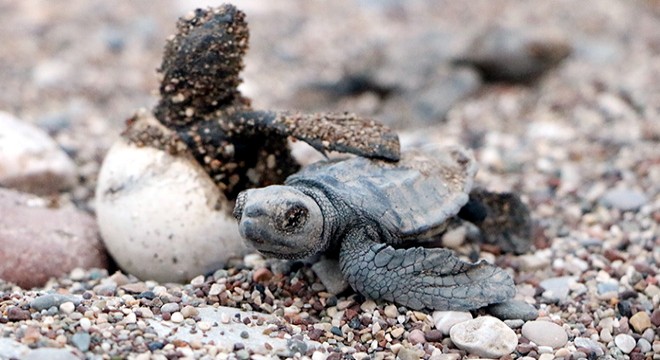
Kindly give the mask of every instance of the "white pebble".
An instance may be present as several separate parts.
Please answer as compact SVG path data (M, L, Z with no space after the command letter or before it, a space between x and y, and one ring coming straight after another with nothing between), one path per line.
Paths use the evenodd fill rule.
M79 323L83 331L87 331L90 329L91 325L91 321L87 318L83 317L84 318L81 318Z
M59 306L59 310L64 313L66 314L70 314L75 310L75 306L72 302L68 301L63 303Z
M457 347L475 355L486 357L498 358L512 353L518 344L518 339L516 333L500 320L490 316L485 316L462 322L454 325L450 330L450 337L452 341Z
M627 354L628 354L634 349L636 345L636 341L635 340L632 336L625 334L620 334L616 336L615 335L614 341L617 347L623 352Z
M174 312L173 314L172 312L171 318L170 320L175 323L180 323L184 321L184 316L179 312Z
M448 311L435 311L432 316L436 329L440 330L444 335L449 334L450 330L455 324L470 320L474 319L473 318L470 312Z

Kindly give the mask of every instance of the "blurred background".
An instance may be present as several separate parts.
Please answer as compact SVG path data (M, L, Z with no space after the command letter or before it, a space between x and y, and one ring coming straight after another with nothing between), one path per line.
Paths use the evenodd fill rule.
M246 13L252 35L241 89L253 100L254 108L353 111L379 119L403 131L403 140L419 141L436 136L446 142L462 142L478 150L489 144L503 149L476 153L486 168L503 172L518 170L527 159L536 164L543 156L571 158L571 154L538 154L539 148L527 149L528 141L547 140L547 149L567 141L600 139L613 146L646 139L659 139L660 83L660 6L657 1L601 1L585 5L570 1L412 1L340 0L331 2L247 0L235 3ZM176 18L211 1L133 1L115 2L72 0L65 5L47 1L0 1L0 108L47 131L78 163L81 185L73 193L74 200L89 200L102 157L122 130L124 121L137 109L156 103L157 71L165 38L173 32ZM562 54L566 46L571 49L532 79L490 82L474 63L485 59L498 66L515 66ZM521 52L524 59L509 56ZM539 46L549 51L535 53Z

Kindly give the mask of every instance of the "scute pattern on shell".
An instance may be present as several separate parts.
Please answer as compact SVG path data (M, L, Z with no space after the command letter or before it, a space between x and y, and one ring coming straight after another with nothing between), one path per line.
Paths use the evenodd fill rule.
M433 234L433 230L442 226L447 219L455 215L467 202L477 168L475 161L470 151L460 147L447 147L403 152L401 160L397 163L374 160L358 157L342 161L327 161L314 164L287 178L286 185L293 185L301 183L314 184L322 189L327 188L340 197L348 206L353 207L366 217L372 219L390 233L403 239Z

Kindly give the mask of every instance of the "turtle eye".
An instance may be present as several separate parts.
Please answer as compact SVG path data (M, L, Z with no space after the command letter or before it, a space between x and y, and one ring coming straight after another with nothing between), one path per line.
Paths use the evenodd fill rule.
M287 209L278 225L279 230L287 233L291 233L301 226L306 222L308 211L304 206L299 205L295 205Z

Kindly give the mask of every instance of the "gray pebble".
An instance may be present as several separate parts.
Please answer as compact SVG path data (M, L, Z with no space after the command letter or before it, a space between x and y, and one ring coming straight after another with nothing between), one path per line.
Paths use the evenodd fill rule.
M574 344L577 348L584 348L588 349L593 353L598 356L602 356L604 354L604 350L602 349L600 344L593 340L589 338L583 337L577 337L573 340Z
M554 348L558 348L564 346L568 340L567 332L560 326L552 322L546 321L529 321L522 326L522 335L526 338L540 346L549 346Z
M504 320L504 322L508 327L512 329L516 329L521 327L524 325L525 321L521 319L512 319L508 320Z
M644 354L649 352L652 351L652 346L650 342L646 339L644 338L640 338L637 342L637 347L640 349L640 353Z
M505 302L489 306L487 310L490 314L502 320L515 319L521 319L525 321L533 320L538 317L538 312L535 307L523 301L517 300L510 300Z
M575 282L576 278L572 276L565 276L561 277L548 278L540 282L540 286L548 292L550 293L551 298L555 299L562 300L566 299L569 293L570 289L570 284Z
M71 302L76 305L80 304L81 300L77 297L68 295L54 294L47 294L36 298L30 303L30 307L38 311L44 310L53 307L58 307L62 304L66 302Z
M603 205L625 211L636 210L648 202L647 196L643 193L632 189L620 188L608 190L600 200Z
M90 346L91 338L90 334L86 332L77 332L71 337L71 341L74 346L80 350L84 352L88 351Z
M618 283L614 282L604 282L602 283L598 283L597 285L597 289L599 294L602 295L607 293L616 292L618 291Z
M167 303L161 306L161 312L173 313L177 311L179 311L180 307L178 303Z

